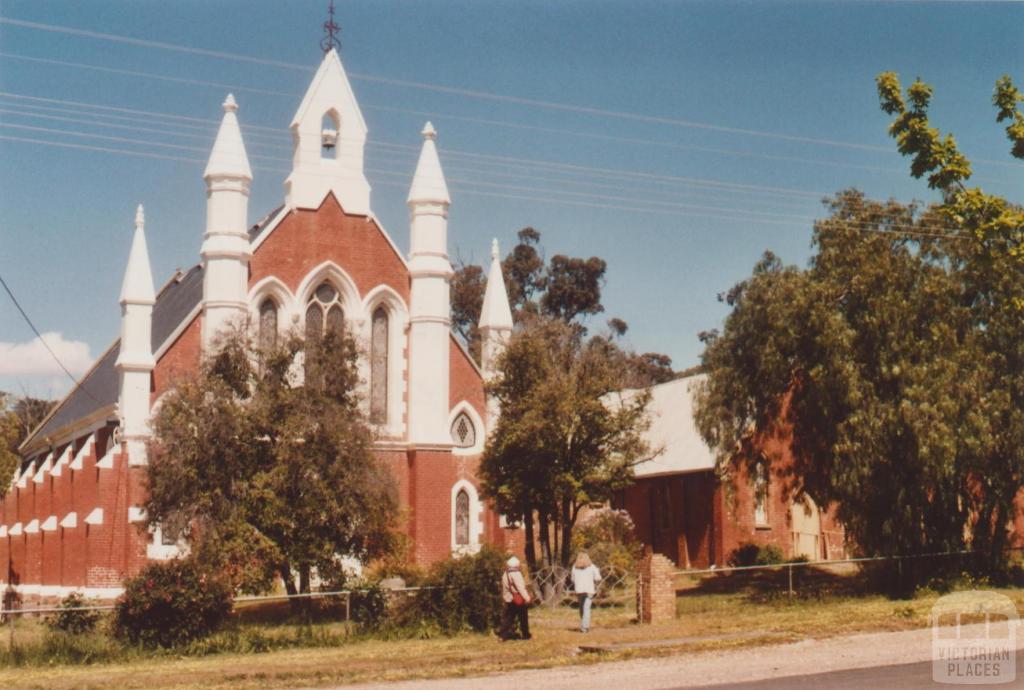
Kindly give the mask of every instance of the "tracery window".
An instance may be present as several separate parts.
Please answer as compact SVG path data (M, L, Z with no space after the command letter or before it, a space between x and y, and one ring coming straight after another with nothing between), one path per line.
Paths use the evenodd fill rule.
M344 314L341 304L341 297L335 287L328 282L323 282L314 292L308 303L305 316L305 330L307 338L318 338L323 334L325 324L329 330L340 332L344 329Z
M474 446L476 442L475 433L475 427L467 414L464 411L457 416L452 425L451 430L451 438L456 447L465 448L469 448Z
M460 489L456 495L455 504L455 542L456 546L468 546L470 543L470 498L468 492L464 489Z
M373 312L372 319L370 363L371 367L370 380L370 422L377 424L386 423L387 415L388 359L388 331L389 327L387 310L381 305Z
M278 312L276 303L270 298L266 298L261 304L259 310L259 343L262 348L269 348L276 344L278 325Z

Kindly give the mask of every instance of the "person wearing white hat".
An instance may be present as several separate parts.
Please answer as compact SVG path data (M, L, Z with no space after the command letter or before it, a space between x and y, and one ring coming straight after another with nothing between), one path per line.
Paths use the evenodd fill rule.
M528 609L531 599L525 580L520 569L520 563L517 557L511 556L506 563L506 568L501 579L502 598L504 605L499 636L504 640L520 638L526 640L530 639L531 635L529 630ZM515 627L519 629L517 635Z

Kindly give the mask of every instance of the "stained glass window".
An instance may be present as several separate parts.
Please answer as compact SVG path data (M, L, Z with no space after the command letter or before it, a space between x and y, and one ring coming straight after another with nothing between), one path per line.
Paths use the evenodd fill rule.
M460 489L456 496L455 505L455 544L459 546L470 545L470 501L468 493L465 489Z
M268 298L262 302L259 311L259 342L262 348L272 347L276 343L278 326L278 319L277 306L272 299Z
M387 416L388 359L388 316L385 307L379 307L373 312L372 319L371 344L370 405L370 418L372 423L379 424L385 423Z

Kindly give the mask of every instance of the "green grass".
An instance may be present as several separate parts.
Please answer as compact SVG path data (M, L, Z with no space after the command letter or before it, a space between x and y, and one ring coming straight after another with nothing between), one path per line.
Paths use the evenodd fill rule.
M927 626L929 610L939 594L926 590L909 600L894 600L865 590L855 578L805 578L793 598L770 577L727 578L719 576L678 593L676 620L656 625L636 625L632 606L594 609L594 630L585 638L575 631L579 616L573 608L535 609L531 612L532 641L501 643L494 635L464 634L445 638L430 630L401 632L386 640L362 635L343 623L322 619L306 626L290 617L286 607L248 607L241 609L232 627L184 649L154 653L121 646L100 633L69 638L55 638L36 620L20 620L15 627L15 651L0 648L0 688L108 689L115 688L228 688L263 689L301 685L312 686L376 680L465 676L517 669L547 667L791 641L871 631L904 630ZM659 640L654 646L610 651L599 655L579 654L579 645L598 646ZM1024 607L1024 590L1006 588L997 590Z

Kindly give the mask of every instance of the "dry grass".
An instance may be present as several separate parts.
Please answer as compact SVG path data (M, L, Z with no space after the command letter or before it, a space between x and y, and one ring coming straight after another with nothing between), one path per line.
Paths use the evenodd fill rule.
M682 592L677 601L677 619L664 625L641 626L632 622L633 612L625 609L595 609L593 632L584 636L575 631L576 612L570 609L534 610L531 619L533 641L500 643L494 636L466 634L450 638L415 640L355 640L335 646L291 649L258 654L217 654L201 657L160 656L127 662L76 666L0 668L0 688L48 688L53 690L131 688L159 689L214 688L251 689L342 684L363 681L464 676L527 668L546 667L789 641L871 631L900 630L924 627L928 622L928 613L938 594L926 593L912 600L896 601L877 595L852 595L831 591L827 594L798 597L767 595L757 585L718 592L713 583L705 588ZM661 639L665 645L612 651L602 654L580 654L578 645L599 646ZM41 635L39 623L24 620L15 631L20 643ZM999 590L1024 607L1024 592L1011 589ZM293 634L279 630L270 634Z

